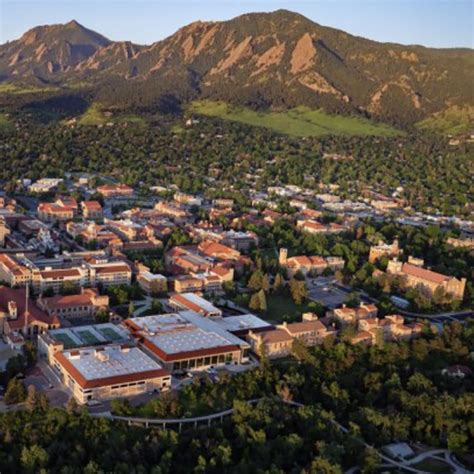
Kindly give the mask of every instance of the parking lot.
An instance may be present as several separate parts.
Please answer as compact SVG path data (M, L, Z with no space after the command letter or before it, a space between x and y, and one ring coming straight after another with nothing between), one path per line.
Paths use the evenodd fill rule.
M349 293L340 289L334 285L334 280L322 277L312 280L308 280L307 284L308 290L308 298L321 304L329 309L333 309L342 305L349 297Z
M70 394L66 388L59 381L57 377L50 368L46 368L44 364L40 363L26 374L24 381L25 387L32 385L36 388L37 392L45 393L49 401L51 406L56 407L64 406L70 398Z

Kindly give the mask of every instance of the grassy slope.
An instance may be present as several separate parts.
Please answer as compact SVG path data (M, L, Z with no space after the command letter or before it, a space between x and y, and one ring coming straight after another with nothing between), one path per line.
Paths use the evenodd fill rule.
M8 118L6 114L2 113L0 113L0 130L7 130L13 129L13 125L9 118Z
M395 135L401 132L387 125L373 122L360 118L329 115L319 110L312 110L306 107L299 107L288 111L276 112L259 112L243 107L232 107L223 102L205 101L195 101L190 108L192 112L201 114L244 123L249 125L266 127L280 133L303 137L308 136L318 136L327 134L350 135Z
M452 106L445 110L425 119L417 124L418 127L422 129L430 129L447 134L455 134L474 131L474 107L468 105L462 107L456 106Z
M7 82L2 82L4 83L0 83L0 94L9 94L14 95L29 94L47 92L53 92L59 90L59 87L49 86L40 87L32 85L23 85L15 84Z
M111 117L107 117L104 113L99 104L93 103L82 116L78 119L78 124L88 126L94 126L101 125L105 124L109 122L114 123L132 123L138 125L146 125L146 121L142 118L134 115L112 115Z

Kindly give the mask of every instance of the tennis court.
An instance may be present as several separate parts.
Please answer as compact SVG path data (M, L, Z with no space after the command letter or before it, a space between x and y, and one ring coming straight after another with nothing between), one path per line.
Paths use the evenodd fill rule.
M97 331L108 341L114 342L115 341L122 340L123 338L118 332L109 327L96 327Z
M68 349L76 347L78 345L74 341L68 334L64 333L55 333L54 336L55 339L63 343L64 345L64 349Z
M77 335L87 344L92 345L101 343L102 341L97 338L91 331L85 330L81 330L83 331L77 331Z

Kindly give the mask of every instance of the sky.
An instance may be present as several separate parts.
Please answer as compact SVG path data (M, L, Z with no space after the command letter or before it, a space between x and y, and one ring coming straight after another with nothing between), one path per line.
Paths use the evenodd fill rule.
M379 41L407 44L419 44L432 47L474 47L474 0L300 0L286 1L264 0L45 0L0 0L0 43L16 39L31 27L45 24L64 23L74 19L83 25L102 34L112 40L129 40L139 44L149 44L169 36L182 26L197 20L226 20L244 13L260 11L272 11L282 8L300 13L320 24L337 28L352 34Z

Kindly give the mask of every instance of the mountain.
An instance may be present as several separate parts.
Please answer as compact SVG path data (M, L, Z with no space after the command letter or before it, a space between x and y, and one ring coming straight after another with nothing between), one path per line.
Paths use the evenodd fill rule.
M74 22L63 25L34 28L18 40L0 47L0 75L9 80L17 78L36 77L44 81L93 80L95 100L116 105L146 106L170 96L179 101L207 98L260 108L289 108L302 105L342 114L360 114L402 124L411 124L454 106L474 105L473 89L474 77L474 52L469 49L436 49L377 42L354 36L339 30L322 26L298 14L283 10L270 13L251 13L224 22L196 22L182 28L170 37L149 46L139 46L128 43L114 43Z
M28 31L19 39L0 46L0 75L4 78L36 78L42 81L52 80L58 74L74 71L74 67L82 61L90 57L100 49L108 47L112 42L103 36L82 26L74 20L64 25L38 26Z

